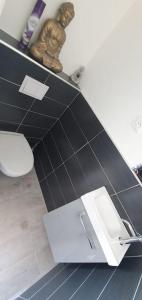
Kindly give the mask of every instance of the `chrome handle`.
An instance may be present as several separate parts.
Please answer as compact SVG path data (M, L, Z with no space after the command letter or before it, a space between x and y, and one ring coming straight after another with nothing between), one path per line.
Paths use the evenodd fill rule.
M129 229L132 236L133 237L135 237L137 234L134 230L132 226L127 220L123 219L122 220L123 224L127 226L128 226Z
M131 234L131 237L125 239L123 238L119 238L120 242L120 243L123 247L123 245L131 244L139 242L142 243L142 235L141 235L133 229L132 225L126 220L122 219L123 224L127 226L128 227Z
M84 223L84 218L86 214L84 213L86 212L82 212L81 214L80 212L80 221L83 228L86 236L88 240L89 244L92 250L93 249L95 248L95 244L93 240L93 239L90 238L90 234L87 229L86 226L85 221Z

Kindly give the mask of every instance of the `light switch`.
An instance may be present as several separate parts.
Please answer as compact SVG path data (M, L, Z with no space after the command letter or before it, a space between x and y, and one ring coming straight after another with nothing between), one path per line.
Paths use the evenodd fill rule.
M142 116L138 116L135 120L132 121L131 125L134 131L138 134L138 133L142 133Z
M33 98L40 100L42 100L47 92L49 88L48 86L36 80L31 77L30 77L27 75L26 75L19 90L19 92L27 95L32 97Z

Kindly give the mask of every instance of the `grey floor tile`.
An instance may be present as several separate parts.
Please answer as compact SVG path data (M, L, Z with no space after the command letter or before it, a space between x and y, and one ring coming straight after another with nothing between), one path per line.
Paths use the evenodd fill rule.
M72 264L65 269L55 278L48 284L36 293L31 299L34 300L43 300L48 299L53 292L62 285L65 280L70 276L71 276L72 272L74 272L78 265L76 265Z
M114 267L110 267L105 264L100 264L99 266L98 264L94 272L90 277L84 284L76 293L72 299L75 300L96 300L98 296L101 292L107 282L114 271ZM109 300L109 298L107 299Z
M32 297L32 295L33 295L46 284L48 284L56 275L60 274L60 272L64 269L65 265L63 264L59 264L47 274L40 280L36 283L29 289L21 295L23 298L27 298L27 299Z
M119 267L104 291L99 300L132 300L138 283L141 274L142 268L142 259L134 258L136 259L124 259L124 260Z
M94 266L93 264L87 265L89 264L84 264L83 266L78 269L68 281L50 298L53 300L65 300L70 298L75 292L78 288L83 282L92 270Z

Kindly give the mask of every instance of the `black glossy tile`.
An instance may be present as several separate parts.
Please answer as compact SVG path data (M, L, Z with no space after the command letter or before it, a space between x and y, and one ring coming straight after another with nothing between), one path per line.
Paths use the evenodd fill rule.
M121 203L116 195L115 195L111 197L113 203L118 213L121 218L126 220L129 221L129 219L124 209L123 210L123 205L122 207Z
M32 287L22 294L22 297L27 299L31 298L33 294L34 294L46 284L48 284L48 282L52 280L54 277L55 276L59 273L59 275L62 270L64 266L65 265L59 264L48 273L32 286Z
M1 102L13 105L18 107L21 108L28 110L32 103L34 99L31 97L25 95L19 92L19 86L12 84L4 80L0 79L0 102Z
M54 168L58 167L62 162L62 160L59 154L59 152L58 152L54 142L50 133L48 133L48 134L44 139L43 141L47 150L52 163L53 167Z
M18 128L18 132L23 133L26 137L30 137L39 138L39 139L43 137L47 131L47 129L38 128L27 126L21 125L19 129Z
M124 259L123 261L112 278L110 282L104 291L101 297L101 300L120 300L133 299L134 294L141 274L142 266L142 259L134 258L136 259Z
M36 146L40 141L40 139L32 138L27 138L27 139L29 143L32 148Z
M59 182L66 201L66 203L68 203L74 200L76 200L76 194L71 183L71 181L68 175L64 166L63 164L62 166L57 169L56 172L57 177Z
M63 112L65 110L65 106L58 104L58 103L51 100L47 98L45 98L41 101L36 100L33 106L32 107L32 111L37 112L42 114L47 115L54 117L59 118L60 116Z
M60 187L57 181L55 174L54 173L49 176L48 177L48 182L51 193L54 200L54 202L56 206L56 208L58 208L64 205L65 205L65 201L61 193Z
M49 118L49 117L38 114L37 113L29 112L23 122L23 124L28 125L29 125L45 129L46 127L46 129L50 129L51 127L55 123L55 119Z
M35 294L32 298L32 300L43 300L48 299L48 297L52 299L51 296L52 293L67 279L75 269L75 268L74 264L67 266L62 272L46 285Z
M123 192L119 194L119 197L124 207L131 219L137 231L141 233L142 235L142 187L138 186L138 187L133 188L127 191Z
M78 93L78 91L72 87L61 80L54 76L50 75L46 82L46 83L50 88L47 92L46 96L56 100L66 105L69 105L73 100Z
M44 177L45 179L45 175L44 170L39 157L35 151L34 152L34 165L38 179L39 183Z
M40 182L40 186L43 194L44 199L48 212L49 212L55 209L56 207L54 201L54 200L51 193L48 185L47 184L47 180L45 179L44 181Z
M90 145L87 145L77 153L81 166L86 176L86 178L90 191L97 189L101 187L105 186L108 192L111 194L113 193L113 190L109 182L103 172L92 151L89 146Z
M65 164L71 179L74 187L77 193L78 197L82 196L83 195L90 191L89 190L88 184L84 175L81 169L77 159L74 155L73 157L68 160Z
M130 221L130 217L125 211L122 206L120 201L118 200L117 196L113 196L112 198L111 196L114 205L121 218L127 220L129 223ZM134 243L136 244L131 245L126 253L125 257L126 256L135 256L142 255L142 245L138 243ZM133 223L132 225L134 225ZM132 220L131 221L132 223Z
M22 120L25 115L26 111L19 108L14 107L0 103L0 121L10 122L17 123L21 123Z
M98 297L106 284L108 281L114 270L114 268L112 267L110 267L105 264L98 264L96 267L95 271L93 272L89 278L83 285L76 293L73 298L75 300L94 300L98 299ZM110 298L107 299L110 300Z
M91 142L91 145L101 164L107 174L108 177L117 192L124 190L128 188L137 184L138 183L134 176L130 170L120 154L108 136L105 132L103 132Z
M59 152L63 160L63 161L70 157L73 153L73 149L72 149L70 144L64 133L63 129L59 122L57 122L51 131L52 135L53 133L53 138L55 139Z
M49 175L52 171L52 167L47 153L44 147L43 142L42 142L36 147L36 151L38 152L39 159L40 157L41 164L42 164L45 175L45 176Z
M60 120L68 138L74 150L75 151L76 151L83 146L86 142L86 140L77 124L76 123L74 119L70 110L68 109L61 118Z
M93 269L92 264L85 264L81 266L72 276L52 297L52 300L65 300L70 299L70 298L75 292L82 283L83 285L83 283L87 276L89 276L89 275L92 270ZM82 299L81 297L80 299ZM74 300L74 297L73 298Z
M18 124L11 123L0 121L0 130L3 131L8 131L15 132L17 130Z
M90 107L87 102L81 94L80 94L70 107L76 118L87 139L90 140L100 132L104 129L103 128L101 124Z
M14 82L18 84L21 84L25 76L26 75L30 76L39 81L44 82L48 75L48 71L46 71L36 65L32 62L31 62L26 58L15 52L9 48L4 45L0 44L0 58L1 56L0 63L0 77L2 77L10 81Z

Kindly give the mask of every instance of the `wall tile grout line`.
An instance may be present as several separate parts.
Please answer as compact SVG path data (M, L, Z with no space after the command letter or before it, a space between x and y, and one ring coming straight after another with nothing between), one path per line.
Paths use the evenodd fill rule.
M64 165L66 172L68 176L73 189L77 198L78 198L78 195L76 190L74 186L69 173L65 164L65 162L64 162L59 150L56 142L52 133L51 132L51 136L53 140L57 151L60 156L61 159L63 163L61 164Z
M79 286L76 290L70 297L69 299L68 297L68 300L72 300L74 297L83 286L88 280L93 273L94 273L96 269L96 265L90 272L85 279Z
M59 182L57 176L55 172L54 176L55 175L58 186L63 198L64 202L65 205L67 203L63 193ZM54 170L54 168L50 157L47 150L46 149L44 142L42 141L44 149L47 155L51 165L53 172Z
M139 289L140 283L141 285L142 278L142 274L141 274L136 288L134 295L132 299L133 300L135 300L137 293Z
M18 131L22 125L23 123L23 122L28 114L31 108L35 101L36 100L33 100L31 105L29 109L26 113L18 127L16 131L17 133Z
M66 138L68 141L74 153L74 155L76 155L76 158L80 167L81 170L84 177L84 179L87 185L88 185L87 180L86 174L85 173L79 160L78 155L77 156L75 152L71 142L70 141L70 140L67 135L64 127L63 126L61 121L59 120L61 126L66 137Z
M65 284L67 283L65 282L69 282L68 281L79 269L81 265L81 263L76 269L75 267L75 271L74 269L68 277L67 275L67 278L62 282L63 283L59 285L46 299L47 300L51 299L53 295L55 295L58 290Z
M46 179L46 184L48 188L49 192L50 193L54 208L56 209L56 202L55 201L51 190L47 180ZM44 168L40 159L39 157L38 160L38 161L40 165L44 175L45 175L45 173Z
M35 114L47 117L53 119L58 120L58 117L51 116L46 114L41 114L43 113L36 112L32 110L29 111L32 112L34 114ZM34 99L35 101L37 100L35 99Z
M101 168L103 172L111 186L114 192L114 195L115 193L119 202L126 214L129 219L130 223L132 224L135 230L136 230L134 225L130 217L124 207L118 195L117 194L117 193L108 176L106 172L100 162L96 154L92 148L90 143L88 144L93 153ZM84 132L78 123L77 119L76 118L71 110L70 108L71 113L72 112L72 116L73 116L76 123L80 129L86 140L87 140L87 139Z
M58 271L54 276L49 279L49 281L48 281L41 287L33 294L32 295L28 300L30 300L36 295L45 287L57 277L60 273L66 269L69 264L65 265L62 269L61 267L61 270Z
M119 194L130 190L136 187L140 186L139 182L138 184L137 184L126 189L122 190L118 192L117 193L118 196Z
M45 183L47 185L49 192L50 193L53 205L53 206L56 210L57 206L56 208L56 203L54 199L53 194L50 188L50 184L49 186L48 181L47 179Z
M69 107L71 105L76 99L79 95L80 94L80 90L75 97L74 97L72 101L69 105L69 106L66 106L65 110L63 112L60 116L60 120L61 118ZM49 131L50 133L50 131L55 125L59 120L59 117L55 122L49 129L43 137L43 140L45 138L48 133Z
M99 300L103 294L105 290L111 281L113 277L117 270L117 268L115 268L115 269L108 280L104 287L99 295L96 300Z
M53 102L58 104L64 107L68 107L68 105L66 105L60 102L53 98L46 96L44 96L45 99L53 101ZM48 92L47 91L47 93L48 93Z
M9 83L18 87L20 87L20 84L18 84L9 80L5 78L0 76L0 79Z
M65 160L63 162L63 160L60 154L58 149L57 148L58 148L55 141L53 137L53 135L54 134L50 133L53 141L55 145L58 152L62 161L62 163L57 166L54 170L54 171L51 172L43 178L40 182L44 180L50 176L50 174L51 174L57 170L62 166L75 155L78 153L85 147L90 143L88 142L86 143L71 155ZM90 140L91 141L94 139L104 131L105 130L103 130ZM112 196L116 195L116 193L115 193L110 196Z

